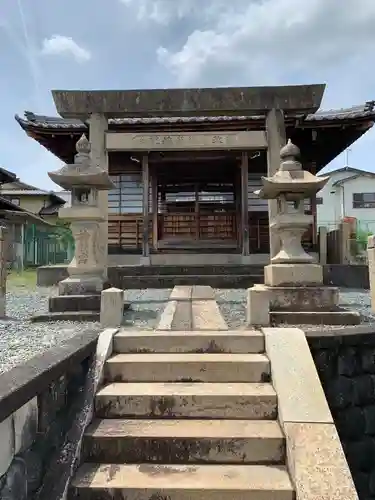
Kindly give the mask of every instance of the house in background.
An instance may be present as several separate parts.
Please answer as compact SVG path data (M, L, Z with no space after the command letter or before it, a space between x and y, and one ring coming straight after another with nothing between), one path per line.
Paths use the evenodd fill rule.
M37 215L41 217L50 223L55 224L58 219L58 211L60 207L64 205L66 200L55 192L42 190L34 186L25 183L16 178L10 182L5 183L0 186L0 195L21 208Z
M35 234L39 233L48 234L55 229L55 225L44 219L39 215L22 207L17 198L12 199L12 197L6 195L2 195L2 187L14 184L18 182L16 174L2 168L0 168L0 225L6 228L7 254L7 260L10 267L21 269L27 264L27 243L26 236L31 230L31 234ZM35 238L34 240L29 241L33 256L40 254L42 248L38 248L38 243Z
M346 218L355 218L357 222L357 228L367 232L375 233L375 173L357 169L348 166L328 173L318 175L329 175L329 180L322 190L317 195L317 225L326 227L330 230L336 229L341 221Z

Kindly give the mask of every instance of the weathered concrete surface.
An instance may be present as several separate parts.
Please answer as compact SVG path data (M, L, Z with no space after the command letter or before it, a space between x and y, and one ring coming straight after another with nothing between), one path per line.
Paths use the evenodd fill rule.
M286 439L287 459L288 469L296 489L296 497L305 500L327 500L338 499L359 500L331 413L303 331L296 328L264 328L266 348L272 367L272 380L278 396L279 417Z
M108 381L137 382L174 382L183 381L206 382L258 382L267 381L270 376L270 366L268 358L263 354L200 353L136 353L134 354L116 354L109 359L106 364L106 376Z
M58 113L65 118L86 118L93 113L103 114L108 117L169 116L177 117L192 116L249 115L263 113L274 108L281 109L301 114L312 113L319 109L326 85L305 85L266 87L243 87L209 88L130 90L53 90L52 94Z
M306 500L330 500L335 499L358 500L358 495L354 486L353 480L334 424L308 423L301 423L289 422L284 425L284 430L286 437L289 469L297 491L297 497Z
M287 472L284 467L276 466L198 465L159 465L153 464L102 466L87 464L81 471L73 483L73 487L79 487L79 491L75 491L79 498L83 500L101 500L103 489L109 493L109 498L125 498L129 500L149 500L153 498L168 498L168 500L232 500L294 500L294 491Z
M232 331L191 331L188 336L184 332L170 331L167 336L164 332L152 331L135 331L121 330L114 338L114 343L115 351L119 353L130 353L143 352L166 353L197 352L218 353L222 352L231 353L262 353L264 350L264 336L261 332L254 330Z
M278 396L278 410L280 422L307 422L334 423L326 400L304 333L299 328L264 328L266 351L271 363L272 381Z
M112 383L99 390L96 397L96 413L99 418L139 417L144 418L172 418L185 417L251 419L274 419L277 413L277 396L271 384L243 383L207 383L181 382L177 383Z
M191 305L192 311L192 325L191 329L196 330L228 330L227 324L221 314L218 304L213 300L193 300Z
M227 330L228 328L216 302L214 290L208 286L175 286L172 291L167 305L162 314L158 325L157 330L176 330L180 331L203 330L209 330L214 331Z
M84 455L86 461L101 463L140 463L144 462L175 463L203 462L208 463L281 463L285 458L285 440L278 422L274 421L226 420L135 420L106 419L95 420L86 432L84 445L85 449Z

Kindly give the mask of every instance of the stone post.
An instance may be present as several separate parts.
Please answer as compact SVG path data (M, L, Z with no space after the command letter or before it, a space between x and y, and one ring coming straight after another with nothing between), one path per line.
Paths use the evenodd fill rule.
M375 234L368 237L367 253L368 257L368 264L369 280L370 286L371 308L372 312L375 312Z
M108 173L108 156L105 145L105 133L108 128L108 120L103 114L94 113L90 116L89 123L89 137L91 150L90 154L92 163L97 166L102 170ZM98 204L103 220L103 221L99 223L99 240L101 243L102 248L100 254L100 258L104 261L99 264L103 270L103 277L105 281L107 277L108 249L108 193L106 190L98 191Z
M319 261L321 265L326 265L327 263L327 258L328 244L327 239L328 237L327 232L327 228L322 226L323 227L319 227Z
M4 318L6 315L6 291L7 269L7 249L6 232L5 228L0 226L0 318Z

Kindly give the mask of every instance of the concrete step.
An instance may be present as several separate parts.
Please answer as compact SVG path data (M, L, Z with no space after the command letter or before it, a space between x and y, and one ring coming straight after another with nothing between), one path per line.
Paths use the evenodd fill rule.
M222 352L233 353L259 353L264 352L264 337L263 333L255 330L241 331L197 331L185 332L171 331L167 333L155 331L129 331L123 330L114 336L114 352L121 353L152 352L156 353L203 352L218 353Z
M176 275L246 275L259 275L263 277L264 273L264 265L252 265L232 264L212 265L202 264L200 265L143 265L117 266L109 268L109 272L119 274L122 276L141 276L145 275L152 276L169 276L173 277Z
M168 465L146 464L119 465L113 464L84 464L79 470L72 483L71 498L78 498L84 500L120 499L135 500L165 499L172 500L290 500L295 499L294 490L285 467L277 466L245 465L238 466L234 465Z
M212 275L202 274L194 275L190 274L162 275L123 275L119 272L116 276L111 277L111 284L116 287L124 289L157 288L172 288L175 286L188 286L199 285L210 286L214 288L247 288L251 287L255 284L263 283L263 275L253 274L226 274Z
M324 325L341 325L345 326L350 325L358 325L361 321L361 317L360 313L342 308L341 310L329 311L311 311L313 312L305 311L272 311L270 315L272 323L278 325L304 325L308 324L317 325L323 324Z
M84 459L90 462L119 464L128 462L135 463L152 462L169 464L186 463L208 463L269 464L285 463L285 441L278 421L234 420L176 420L172 419L162 420L135 420L105 419L94 421L86 431L84 441Z
M97 417L102 418L175 418L179 417L233 419L271 420L277 418L277 397L271 383L174 383L110 383L98 391L95 403Z
M113 356L106 362L105 369L106 380L114 382L247 382L268 382L270 378L270 363L266 355L262 354L203 353L138 353L134 354L118 354Z

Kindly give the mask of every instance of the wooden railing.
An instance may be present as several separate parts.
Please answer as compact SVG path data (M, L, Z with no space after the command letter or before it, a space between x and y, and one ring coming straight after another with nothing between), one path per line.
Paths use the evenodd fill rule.
M240 241L241 237L239 219L235 212L224 212L222 213L201 214L189 213L167 213L158 215L158 240L200 240L205 241L209 240ZM123 250L138 250L142 249L143 229L143 216L136 214L124 214L120 215L110 214L108 224L108 243L110 247ZM269 225L267 212L249 212L249 247L250 253L269 253ZM312 225L304 235L303 242L305 247L311 250L313 246L313 230ZM152 218L150 214L149 242L152 249L153 237L153 227Z
M211 213L167 213L160 216L159 221L159 235L160 239L167 239L174 238L183 240L184 239L209 240L209 239L224 240L237 240L236 212L213 212Z

